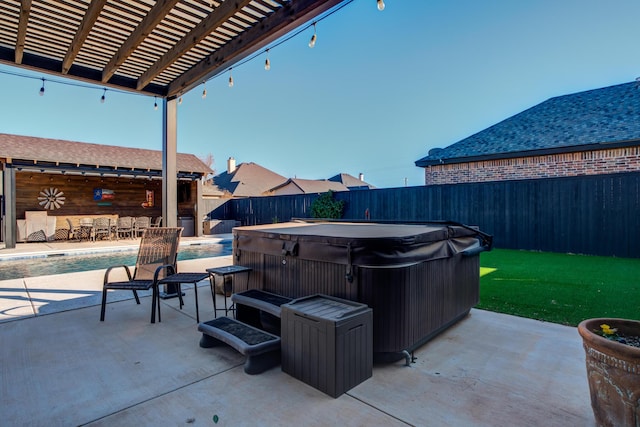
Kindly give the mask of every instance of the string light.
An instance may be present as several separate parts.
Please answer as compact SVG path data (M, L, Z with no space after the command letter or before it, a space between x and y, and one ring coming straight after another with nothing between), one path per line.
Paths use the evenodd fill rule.
M155 95L154 97L154 110L156 110L157 112L158 106L157 102L157 98Z
M377 0L377 7L379 11L383 11L385 8L385 4L383 0Z
M314 48L317 39L316 28L316 24L314 21L313 25L314 29L314 33L311 38L309 44L308 43L309 48Z
M356 0L346 0L343 4L335 9L319 18L313 22L314 32L309 43L309 47L313 48L317 40L317 35L316 26L317 22L321 21L336 13ZM265 70L270 70L269 49L279 46L298 36L309 28L310 24L274 44L270 48L266 50L267 56L265 63ZM52 79L48 79L49 82L65 85L93 89L100 89L89 84L77 83L77 82ZM100 99L100 103L104 103L106 99L106 91L109 90L125 94L132 94L131 92L112 89L103 88L103 93ZM0 70L0 74L4 74L33 79L38 78L9 71ZM244 64L254 59L264 52L260 52L236 64L236 67ZM45 78L39 78L43 81L39 92L39 96L43 96L45 91ZM384 9L384 0L377 0L379 11ZM233 87L234 83L230 67L229 87ZM154 110L158 110L157 98L158 97L154 96ZM180 94L178 102L179 106L182 102L182 94ZM134 95L148 96L150 94L134 93ZM206 86L203 91L203 99L206 95ZM210 0L210 5L213 9L213 2ZM215 76L211 78L221 77Z
M207 82L203 81L203 86L202 99L206 99L207 93L206 87L206 83Z

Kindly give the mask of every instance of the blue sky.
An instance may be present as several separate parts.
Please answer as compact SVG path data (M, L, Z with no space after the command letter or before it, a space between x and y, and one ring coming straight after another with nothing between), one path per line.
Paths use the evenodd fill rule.
M206 83L207 98L201 99L202 87L185 94L178 110L178 150L202 157L212 153L216 172L224 172L229 156L239 162L255 162L286 177L324 179L339 173L364 174L366 181L380 188L423 185L423 172L413 164L433 147L445 147L551 97L632 81L640 75L640 1L636 0L546 0L524 1L500 0L386 0L386 10L378 12L374 0L357 0L317 24L317 43L314 49L307 47L313 28L270 50L271 71L264 71L264 55L233 69L234 87L228 88L228 72ZM31 75L34 79L0 73L3 100L0 104L0 132L161 150L161 112L153 109L154 98L108 91L104 105L99 102L103 88L74 87L47 80L45 96L38 96L42 75L0 65L0 71Z

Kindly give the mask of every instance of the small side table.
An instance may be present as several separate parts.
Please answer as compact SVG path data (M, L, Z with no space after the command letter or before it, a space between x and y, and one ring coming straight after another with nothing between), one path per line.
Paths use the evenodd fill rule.
M181 288L181 283L193 283L194 287L195 300L196 314L197 321L199 324L199 314L198 297L197 288L196 284L210 276L208 272L206 273L177 273L166 277L158 282L158 284L167 285L177 285L177 292L180 299L180 309L182 309L183 304Z
M217 309L215 291L215 276L220 276L223 280L224 306L225 316L227 316L229 311L235 312L235 305L232 303L230 307L227 304L227 290L233 295L235 285L233 281L228 289L227 286L226 277L232 277L237 274L246 273L246 284L248 289L249 275L252 269L248 267L237 265L230 265L228 266L210 268L206 270L210 275L210 283L214 309L214 317L217 317L217 312L224 309Z

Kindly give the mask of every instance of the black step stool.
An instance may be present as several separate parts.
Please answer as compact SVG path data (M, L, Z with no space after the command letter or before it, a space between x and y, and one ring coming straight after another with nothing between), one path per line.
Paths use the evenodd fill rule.
M209 348L223 344L227 344L246 357L244 368L245 373L252 375L261 373L280 364L281 356L280 350L281 346L280 337L228 317L220 317L198 325L198 330L203 333L200 343L200 347Z

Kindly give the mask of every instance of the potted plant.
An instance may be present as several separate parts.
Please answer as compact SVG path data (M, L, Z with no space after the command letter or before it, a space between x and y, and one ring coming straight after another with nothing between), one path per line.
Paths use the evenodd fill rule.
M640 426L640 321L611 318L596 318L582 321L578 326L578 331L582 338L586 356L586 366L592 406L596 421L599 426Z

